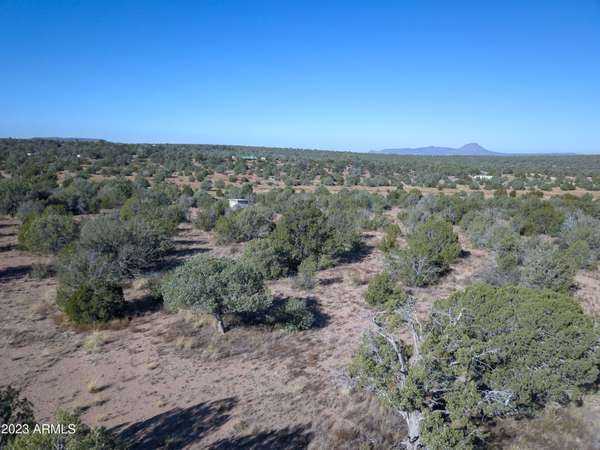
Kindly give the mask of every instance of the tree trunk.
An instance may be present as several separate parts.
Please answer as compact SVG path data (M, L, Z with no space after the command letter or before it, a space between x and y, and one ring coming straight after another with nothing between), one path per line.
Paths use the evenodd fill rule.
M215 315L214 313L215 322L217 331L221 334L225 334L225 330L222 316L218 313L216 313Z
M407 411L405 417L408 429L408 436L405 442L405 446L407 450L417 450L423 448L420 441L420 423L422 419L422 415L420 411L416 410L411 411Z

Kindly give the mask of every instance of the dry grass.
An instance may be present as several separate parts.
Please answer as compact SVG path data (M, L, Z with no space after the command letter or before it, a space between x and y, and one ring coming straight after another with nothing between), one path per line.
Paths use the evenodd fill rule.
M565 408L555 405L549 405L539 417L529 420L520 420L508 419L500 421L498 425L493 431L496 439L495 448L503 448L513 450L560 450L567 449L590 450L600 448L600 436L597 429L600 418L600 399L589 396L581 407L571 406Z
M336 409L341 410L341 414L322 423L313 424L313 438L308 450L352 450L357 449L362 450L389 449L398 448L398 443L404 439L405 433L405 426L402 419L385 409L375 397L370 394L359 392L349 395L338 395Z
M95 379L91 379L86 385L86 388L89 393L92 394L98 393L101 390L96 380Z
M89 353L96 353L100 352L108 341L108 339L105 332L99 330L95 330L88 336L84 340L83 344L83 348Z
M152 370L150 371L157 369L160 365L159 361L153 360L155 361L150 361L150 360L145 363L145 367L149 370Z
M178 350L183 350L187 351L191 350L194 346L194 338L190 337L181 336L176 338L175 343L175 348Z

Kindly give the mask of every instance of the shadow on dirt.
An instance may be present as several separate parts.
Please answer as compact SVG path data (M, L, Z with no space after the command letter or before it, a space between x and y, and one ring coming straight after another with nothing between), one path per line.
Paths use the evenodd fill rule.
M310 426L302 425L292 427L288 427L278 430L263 431L253 434L245 436L220 440L208 448L211 450L232 450L236 449L257 450L270 450L274 449L281 450L298 450L306 448L310 442L313 434L308 431Z
M214 432L229 420L231 411L238 402L236 398L231 397L224 399L201 403L185 409L176 408L148 419L132 424L124 424L111 430L117 439L130 450L140 450L160 448L179 449L200 441L209 433Z
M0 270L0 283L10 281L8 280L24 277L30 273L31 269L31 265L23 265L19 266L9 267L5 269Z

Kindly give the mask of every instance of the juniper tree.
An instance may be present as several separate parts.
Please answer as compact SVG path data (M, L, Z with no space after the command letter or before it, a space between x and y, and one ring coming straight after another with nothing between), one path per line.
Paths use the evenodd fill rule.
M218 331L223 334L225 330L223 316L229 313L257 313L265 311L272 304L272 299L264 284L263 276L253 267L234 260L201 255L193 258L166 276L161 288L165 305L169 309L173 310L189 308L208 313L214 317Z
M475 448L485 440L485 426L492 418L504 416L528 417L550 402L564 404L581 399L582 393L598 381L600 357L600 333L591 320L571 297L557 292L516 287L499 288L483 284L473 286L444 300L436 301L429 322L419 323L414 313L414 301L410 301L393 313L395 321L386 312L376 316L374 330L365 335L363 343L352 364L351 373L361 386L377 394L383 403L405 419L409 434L404 444L409 449L427 448L431 450ZM400 337L402 329L409 329L410 343L404 342Z

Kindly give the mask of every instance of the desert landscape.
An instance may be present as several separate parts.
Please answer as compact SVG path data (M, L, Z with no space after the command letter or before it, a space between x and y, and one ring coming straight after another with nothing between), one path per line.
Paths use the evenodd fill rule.
M362 389L353 368L364 336L378 328L381 315L398 315L407 301L414 321L428 323L436 302L483 282L498 286L535 283L570 295L589 317L597 317L600 276L595 262L596 228L576 228L588 251L574 250L566 223L592 224L598 207L594 191L512 191L509 185L515 178L498 176L501 187L463 190L418 186L419 165L409 171L410 184L379 189L367 186L379 169L375 164L356 186L325 186L321 177L288 188L280 182L294 165L314 164L314 160L288 162L278 150L260 149L266 156L243 161L234 147L207 161L214 149L183 148L184 159L196 155L181 171L173 168L179 161L162 162L140 157L140 147L129 150L127 164L87 159L84 152L127 155L108 142L6 141L2 144L12 157L4 158L5 215L1 220L0 264L3 358L0 368L5 385L12 386L31 403L36 421L51 422L57 410L71 411L84 423L111 436L112 445L127 448L310 448L391 448L405 440L408 432L404 419L381 403L376 392ZM173 307L164 304L169 277L192 262L212 259L256 266L270 299L266 313L224 313L224 334L219 332L209 306ZM589 392L579 405L543 410L518 421L509 417L486 424L488 445L504 448L595 448L599 445L593 425L600 406L597 395ZM111 258L124 269L117 281L123 304L108 317L89 318L71 310L61 290L71 282L67 271L83 271L93 278L101 265L91 269L68 265L78 247L114 245L108 239L120 240ZM333 220L338 254L324 242L310 251L320 255L315 266L287 269L254 244L279 238L278 229L291 217L311 206L326 229ZM418 272L397 262L413 248L419 230L437 222L439 216L459 251L446 269ZM132 223L137 217L161 231L161 241L154 241L156 230L140 237L152 240L152 250L169 243L157 256L140 244L107 230L97 231L92 227L109 220L112 228ZM54 184L46 198L15 201L15 184L28 166L35 170L27 186ZM552 261L531 281L515 279L530 251ZM294 301L300 303L299 323L279 323L268 314ZM39 171L40 163L31 158L58 161L63 167L55 178ZM499 257L519 242L522 249L511 267L504 268ZM155 259L142 262L121 253L124 245L138 245L136 252ZM250 207L236 209L227 202L232 198L250 198ZM409 345L410 329L400 323L396 336ZM332 173L333 162L317 162L322 173ZM517 240L501 251L495 243L509 238ZM76 169L69 161L73 152L79 152ZM300 227L296 239L312 239ZM155 155L165 155L173 149L152 149ZM205 176L202 181L189 181L194 172ZM391 311L385 305L388 297L397 302ZM336 179L347 181L348 167ZM264 179L265 166L275 173Z
M376 1L140 1L0 0L0 87L0 450L600 450L600 58L600 0L570 2Z

